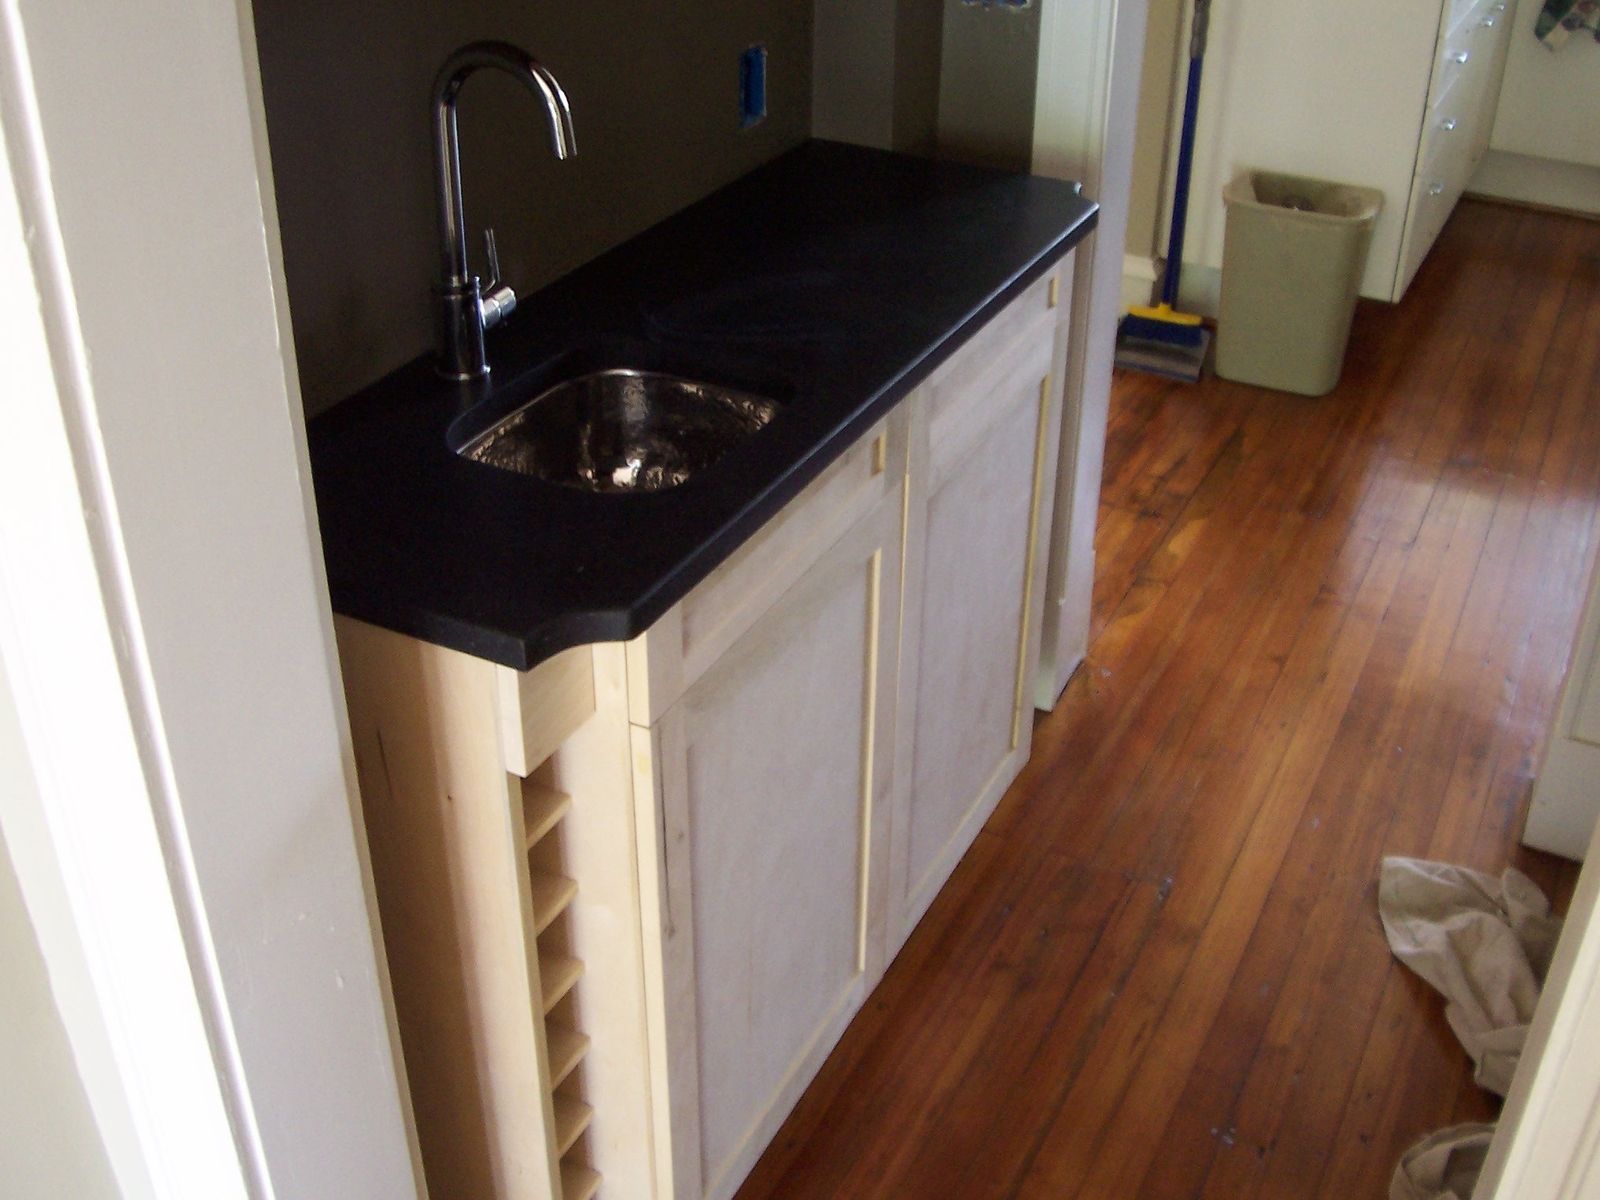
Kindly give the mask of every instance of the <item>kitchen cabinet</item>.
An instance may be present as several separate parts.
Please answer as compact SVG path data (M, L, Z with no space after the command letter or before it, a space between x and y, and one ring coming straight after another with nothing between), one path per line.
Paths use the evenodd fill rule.
M1512 22L1506 0L1447 0L1442 9L1438 42L1430 74L1416 158L1417 168L1409 184L1403 234L1393 296L1397 301L1408 288L1488 148Z
M1041 487L1053 486L1058 441L1060 360L1064 357L1065 328L1056 275L1051 275L1015 302L930 380L919 397L912 466L914 480L908 544L908 609L904 690L909 697L906 781L896 825L891 918L896 948L907 937L1028 757L1048 539Z
M1027 757L1065 344L1062 280L1070 278L1070 254L1022 292L634 641L577 647L525 673L339 617L338 625L380 911L424 1162L436 1191L513 1200L726 1200L737 1189Z
M669 1114L670 1193L680 1199L731 1195L883 970L880 902L891 800L909 412L904 407L854 446L776 520L626 651L636 805L643 802L638 852L646 879L640 937L650 980L651 1041L665 1048L661 1070L652 1080L651 1107Z

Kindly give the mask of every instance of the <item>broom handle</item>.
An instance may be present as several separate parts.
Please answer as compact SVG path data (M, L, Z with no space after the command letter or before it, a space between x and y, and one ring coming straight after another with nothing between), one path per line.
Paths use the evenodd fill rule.
M1163 285L1162 303L1175 308L1177 304L1186 226L1202 70L1208 30L1209 0L1195 0L1190 46L1188 74L1174 190L1173 213Z

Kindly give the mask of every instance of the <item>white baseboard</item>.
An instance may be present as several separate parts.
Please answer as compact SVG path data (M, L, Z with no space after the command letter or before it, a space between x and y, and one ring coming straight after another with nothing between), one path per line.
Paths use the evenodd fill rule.
M1158 276L1154 258L1125 253L1123 265L1121 304L1124 311L1131 307L1148 305L1152 301Z
M1600 214L1600 167L1541 158L1490 149L1468 184L1468 194L1589 214Z
M1218 312L1220 292L1220 268L1185 262L1181 279L1178 308L1214 318ZM1158 259L1126 254L1123 263L1122 303L1125 311L1130 306L1151 304L1163 272Z

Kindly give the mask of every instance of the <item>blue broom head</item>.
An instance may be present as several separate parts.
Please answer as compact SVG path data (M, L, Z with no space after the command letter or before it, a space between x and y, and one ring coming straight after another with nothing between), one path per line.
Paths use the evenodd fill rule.
M1119 326L1119 336L1126 339L1161 343L1178 347L1197 348L1204 344L1206 331L1202 325L1163 321L1129 314L1124 316Z

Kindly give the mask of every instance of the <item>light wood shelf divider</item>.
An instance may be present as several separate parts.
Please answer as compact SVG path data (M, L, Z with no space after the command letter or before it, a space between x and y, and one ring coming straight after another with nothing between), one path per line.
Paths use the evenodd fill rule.
M526 847L530 849L547 835L566 814L571 806L571 798L561 793L526 780L522 785Z
M574 986L583 973L583 965L581 961L570 956L540 952L540 974L543 987L543 1011L547 1015Z
M590 1039L585 1035L571 1028L552 1022L547 1022L547 1042L550 1071L551 1088L558 1088L573 1071L589 1049Z
M571 920L565 919L579 892L579 883L568 876L563 819L573 810L570 796L525 777L521 782L529 885L530 918L538 952L545 1059L544 1081L551 1111L550 1150L561 1191L555 1200L588 1200L597 1192L601 1176L586 1163L577 1160L588 1153L577 1146L594 1119L594 1109L583 1096L584 1078L573 1075L590 1050L590 1038L571 1024L578 1010L569 1004L557 1018L550 1013L567 998L584 973L582 958L567 952L573 945ZM518 765L541 771L545 764L523 763ZM592 688L586 688L583 695L592 705ZM537 697L524 694L523 700L537 702Z
M577 885L573 880L544 871L530 870L530 882L535 930L540 933L547 929L565 910L577 893Z
M572 1097L557 1095L554 1101L556 1128L556 1142L558 1154L565 1155L587 1128L593 1116L592 1106Z
M561 1171L562 1200L592 1200L599 1188L601 1177L598 1173L586 1166L575 1163L563 1163Z

